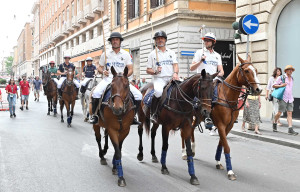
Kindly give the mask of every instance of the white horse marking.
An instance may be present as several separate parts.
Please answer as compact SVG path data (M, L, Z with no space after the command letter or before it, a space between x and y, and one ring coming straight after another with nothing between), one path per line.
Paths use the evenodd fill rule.
M255 83L257 84L259 89L262 89L260 87L260 83L257 77L255 69L251 64L249 67L252 71L253 71Z

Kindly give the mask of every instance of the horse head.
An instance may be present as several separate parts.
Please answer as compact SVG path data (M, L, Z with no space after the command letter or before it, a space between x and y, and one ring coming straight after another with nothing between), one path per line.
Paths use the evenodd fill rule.
M71 68L69 68L67 72L66 84L69 86L73 83L74 74L74 70Z
M242 58L238 56L238 58L241 64L239 66L238 81L241 84L245 86L250 90L250 94L255 95L260 95L260 94L262 91L261 86L260 88L260 83L257 77L257 69L252 65L251 58L252 57L248 56L247 60L243 60Z
M129 102L130 97L130 93L128 77L127 78L128 72L128 67L125 67L123 74L121 73L117 73L112 65L111 70L111 71L113 75L113 79L111 85L111 91L110 106L112 110L114 115L119 116L123 115L126 111L126 107Z
M49 81L50 81L51 77L51 76L49 71L45 72L44 71L43 69L42 74L42 82L43 86L46 86Z
M193 88L194 93L195 97L199 100L200 108L201 115L208 117L211 112L211 105L213 93L213 80L217 75L218 73L211 75L207 73L206 72L204 68L201 72L201 74L197 82L198 83L194 83Z

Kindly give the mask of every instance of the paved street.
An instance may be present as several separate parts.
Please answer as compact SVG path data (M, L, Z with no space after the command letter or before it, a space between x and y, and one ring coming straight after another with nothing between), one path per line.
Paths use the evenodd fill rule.
M160 173L160 164L151 163L150 148L150 138L144 134L144 161L140 162L135 158L138 152L138 136L136 126L132 126L130 134L126 139L123 146L123 169L127 185L124 189L117 186L117 176L111 174L111 161L113 154L113 148L111 144L107 154L108 166L100 166L97 145L91 125L83 122L80 102L76 103L72 127L68 129L66 123L61 123L59 117L47 116L47 104L44 95L39 102L33 102L34 98L31 94L30 99L29 110L19 111L19 99L15 119L9 118L9 112L0 112L0 192L31 192L62 191L66 192L127 191L246 191L299 191L300 185L299 181L300 163L300 150L294 148L230 134L228 138L231 148L233 170L237 175L237 181L228 181L225 171L215 170L214 155L218 141L218 136L210 136L205 129L203 134L195 131L196 145L195 172L200 182L200 186L193 186L189 184L189 177L187 169L187 163L181 159L181 144L179 132L171 135L169 141L169 149L166 163L171 174L167 176ZM158 156L160 158L161 139L160 128L159 130L156 148ZM222 164L225 165L224 156L222 156Z

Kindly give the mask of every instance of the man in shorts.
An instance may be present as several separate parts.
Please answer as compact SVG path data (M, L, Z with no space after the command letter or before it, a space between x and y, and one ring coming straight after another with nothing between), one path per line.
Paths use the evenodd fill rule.
M26 76L24 75L22 77L23 79L20 83L20 95L22 95L22 103L20 108L23 112L24 103L26 102L26 110L28 110L28 100L30 91L30 87L29 83L26 79Z
M33 101L38 101L39 103L39 94L42 89L42 82L39 78L39 76L35 76L37 77L33 80L32 91L34 91L35 100Z

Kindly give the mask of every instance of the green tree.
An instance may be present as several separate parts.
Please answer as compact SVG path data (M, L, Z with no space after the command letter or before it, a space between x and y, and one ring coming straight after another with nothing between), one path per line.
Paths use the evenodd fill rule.
M7 58L5 62L6 66L6 71L8 74L12 74L12 71L13 57L11 56Z

